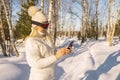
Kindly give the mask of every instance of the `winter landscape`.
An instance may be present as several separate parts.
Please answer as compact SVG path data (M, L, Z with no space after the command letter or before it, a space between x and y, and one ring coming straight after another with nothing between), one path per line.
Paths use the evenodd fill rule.
M70 41L74 40L73 47L73 51L68 55L67 55L59 60L56 64L55 69L55 80L120 80L120 44L118 38L115 38L114 42L114 46L110 47L106 41L102 38L96 41L94 40L89 40L82 44L81 45L80 41L76 40L76 38L69 38L65 37L67 38L58 38L57 41L56 48L58 48L65 47ZM0 80L28 80L29 76L29 71L30 67L28 65L26 61L23 42L19 44L17 44L17 48L20 54L20 56L18 57L14 56L10 57L3 57L2 54L0 54L0 72L1 70L0 76ZM2 53L1 51L0 52L1 53Z
M54 80L110 80L120 80L120 0L0 0L0 80ZM67 46L73 41L72 48ZM55 68L54 66L55 63Z

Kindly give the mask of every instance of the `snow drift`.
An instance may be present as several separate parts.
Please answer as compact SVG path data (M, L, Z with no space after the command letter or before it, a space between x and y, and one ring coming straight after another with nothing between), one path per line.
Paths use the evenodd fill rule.
M83 44L80 44L80 41L75 40L77 39L72 39L66 38L64 39L59 39L57 40L58 44L56 44L58 49L62 47L64 47L72 40L74 40L75 41L73 45L74 47L73 51L68 55L65 56L58 61L57 62L55 68L55 80L120 80L120 44L118 43L111 47L107 45L109 44L103 40L93 41L95 40L89 40ZM27 63L25 58L24 45L19 44L17 47L20 54L20 57L16 58L15 56L11 57L3 57L1 53L2 53L0 50L0 72L1 70L0 76L0 80L28 80L29 78L29 70L30 68Z

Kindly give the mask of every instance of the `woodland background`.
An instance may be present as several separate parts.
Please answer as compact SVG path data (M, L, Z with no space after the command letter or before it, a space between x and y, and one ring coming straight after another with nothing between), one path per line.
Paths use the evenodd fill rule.
M67 36L71 38L76 35L79 41L80 39L82 44L83 43L89 39L87 38L96 40L100 37L105 37L106 41L108 41L110 46L113 46L113 40L114 36L118 36L120 41L120 1L118 0L0 0L0 43L4 57L5 56L15 55L13 54L14 52L16 56L19 56L19 54L16 48L16 41L19 39L23 39L24 42L24 40L29 34L31 30L31 17L28 15L27 10L30 6L35 5L45 14L48 19L49 25L50 23L48 31L52 35L54 43L55 44L57 36L58 37L60 37Z

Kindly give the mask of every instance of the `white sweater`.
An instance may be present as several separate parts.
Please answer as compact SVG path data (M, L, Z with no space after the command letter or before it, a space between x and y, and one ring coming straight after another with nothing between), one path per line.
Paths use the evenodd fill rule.
M49 47L47 43L45 43L44 39L40 38L28 38L25 45L26 54L26 58L28 63L31 68L30 74L30 78L28 79L33 80L48 80L52 79L53 80L54 66L55 61L56 63L56 58L53 54L53 50L50 46Z

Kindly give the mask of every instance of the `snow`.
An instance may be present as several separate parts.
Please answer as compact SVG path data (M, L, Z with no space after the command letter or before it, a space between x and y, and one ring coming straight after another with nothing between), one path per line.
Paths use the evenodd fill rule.
M74 47L71 53L70 54L63 57L59 60L57 62L55 68L55 80L120 80L120 44L119 42L115 37L114 46L110 47L106 41L102 38L101 39L96 41L94 40L89 40L82 44L80 44L80 40L79 42L76 38L71 38L62 37L64 38L59 38L58 37L56 46L57 45L56 49L58 49L62 47L66 47L69 43L69 42L73 40L75 41L73 45ZM30 68L27 63L25 57L24 46L21 42L21 39L19 44L19 41L16 43L18 43L17 48L20 54L20 56L18 57L13 56L9 57L3 57L1 49L0 50L0 72L1 70L0 76L0 80L28 80L30 71L29 73Z
M4 55L0 54L0 72L1 70L0 76L0 80L28 80L29 78L29 70L30 68L27 63L25 57L24 46L22 45L18 46L17 47L19 51L20 55L19 57L11 56L13 57L4 57L2 56ZM3 52L0 51L1 54Z

